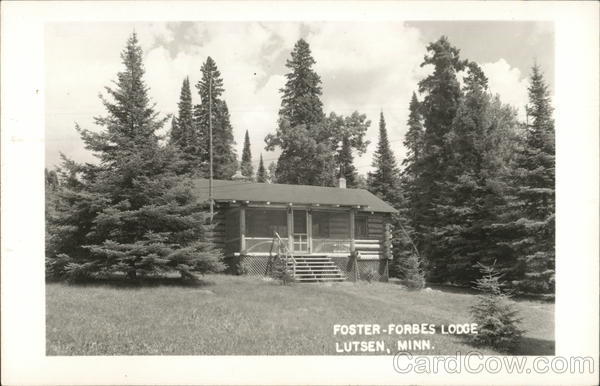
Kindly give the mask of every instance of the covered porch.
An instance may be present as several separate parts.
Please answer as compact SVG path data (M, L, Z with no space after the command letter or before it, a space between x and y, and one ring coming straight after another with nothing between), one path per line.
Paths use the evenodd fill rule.
M275 206L265 205L257 206L242 205L228 209L225 213L225 251L227 255L268 256L272 248L274 234L277 233L290 252L295 256L313 256L346 257L355 251L360 252L362 258L375 260L386 257L385 246L386 227L383 214L361 211L360 206L350 207L336 207L322 208L318 206Z

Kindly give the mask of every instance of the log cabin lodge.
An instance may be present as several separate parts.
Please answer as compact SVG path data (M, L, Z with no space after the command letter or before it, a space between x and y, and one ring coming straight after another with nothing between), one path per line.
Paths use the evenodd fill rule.
M236 180L213 180L214 219L214 236L217 247L222 249L230 268L242 263L248 275L268 275L269 265L277 251L284 250L286 255L293 261L293 275L296 281L332 281L355 280L368 275L374 280L387 280L391 250L391 215L398 211L368 191L361 189L346 189L344 179L340 178L339 187L328 187L247 182ZM209 201L209 179L199 179L195 188L200 199Z

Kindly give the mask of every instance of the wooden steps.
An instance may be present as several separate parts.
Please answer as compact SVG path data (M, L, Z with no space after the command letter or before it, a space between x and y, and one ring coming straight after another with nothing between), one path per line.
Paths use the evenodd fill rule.
M295 280L299 282L340 282L346 280L346 276L332 260L332 259L326 256L295 256L294 258L296 262L295 269ZM293 272L293 262L288 261L287 267L289 272Z

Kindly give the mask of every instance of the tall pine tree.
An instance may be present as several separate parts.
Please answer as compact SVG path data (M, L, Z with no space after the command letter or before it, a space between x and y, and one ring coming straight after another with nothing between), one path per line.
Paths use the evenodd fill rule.
M195 121L202 140L202 146L205 164L209 158L209 113L211 113L213 140L213 176L217 179L230 179L235 173L238 166L232 127L230 123L230 116L226 102L221 97L224 91L223 80L214 60L209 56L201 68L202 78L196 85L202 103L195 106L194 113Z
M418 206L424 204L420 199L420 192L417 188L416 181L420 174L421 161L423 150L423 139L424 133L421 113L420 112L421 107L419 102L415 93L413 92L409 106L409 117L407 122L408 128L403 144L407 150L406 157L402 162L403 168L401 176L401 183L404 199L402 203L397 208L402 214L406 221L404 225L405 230L399 234L400 238L410 237L412 242L416 245L421 243L420 237L422 229L418 225L422 223L421 215L424 208ZM408 249L414 249L410 244Z
M121 55L124 69L117 74L116 88L105 88L112 100L101 98L108 115L94 119L104 129L99 132L78 129L87 148L99 158L99 165L79 165L65 158L63 165L67 179L60 194L60 205L51 222L57 235L53 252L48 258L48 269L55 275L73 278L126 273L131 279L140 275L157 274L174 271L187 278L194 278L193 272L222 271L221 255L208 240L211 230L206 224L207 215L203 203L196 200L190 181L177 174L178 156L171 146L161 147L156 132L162 128L166 119L159 119L151 103L143 77L142 51L134 33Z
M263 160L262 154L261 152L259 160L259 163L256 176L256 182L263 183L269 182L268 181L268 176L267 171L265 168Z
M334 186L340 167L340 152L344 149L346 158L344 162L348 162L348 147L354 148L360 153L364 152L366 145L364 135L369 124L365 116L356 112L348 117L337 116L333 113L325 117L321 100L321 80L312 67L315 63L307 42L301 38L296 44L286 65L291 70L286 76L286 86L281 89L282 99L277 130L275 134L269 134L265 139L267 151L273 150L277 147L281 149L276 172L277 180L282 183ZM343 137L348 137L344 148Z
M417 247L420 243L421 230L420 228L422 208L417 207L420 203L420 193L416 186L415 182L420 173L419 168L423 145L423 125L420 110L420 104L414 91L409 105L409 117L407 123L408 128L403 144L407 150L406 157L402 162L403 168L400 178L401 190L403 194L402 200L396 203L395 207L399 212L394 218L393 244L394 260L390 273L403 278L410 277L417 278L422 276L425 262ZM418 284L420 280L415 280L413 284Z
M245 135L242 155L241 162L241 174L250 179L254 179L254 171L252 163L252 157L251 153L250 144L249 134L246 129Z
M321 79L311 67L315 64L308 43L301 38L295 45L291 53L291 59L287 60L286 65L290 71L286 76L286 85L280 91L282 95L281 107L279 113L278 127L275 134L269 134L266 138L266 150L273 150L277 147L281 148L281 153L278 159L276 173L278 182L283 183L333 186L336 168L334 154L331 150L332 146L323 123L325 117L320 99L321 93Z
M281 118L286 119L291 127L302 125L310 126L321 123L324 117L323 106L320 97L322 93L321 86L321 80L319 76L311 67L316 63L312 56L309 44L303 39L299 39L291 53L291 59L287 60L286 65L291 71L285 76L287 80L284 88L279 91L282 93L282 99L281 108L279 112Z
M370 191L392 205L395 205L400 202L401 197L399 181L399 171L395 157L389 143L384 115L382 111L380 114L378 145L373 157L373 166L375 170L368 175L368 183Z
M492 171L486 169L485 159L493 149L488 149L486 145L488 137L494 128L488 113L491 98L487 95L487 79L479 67L474 63L470 63L464 83L464 96L461 100L446 140L448 149L444 180L440 184L444 193L443 205L437 205L437 213L444 217L444 222L438 225L436 232L436 256L444 255L443 260L437 260L432 274L442 280L468 284L479 276L478 263L487 263L494 246L487 244L490 240L484 225L493 220L488 204L494 197L489 188L488 180L493 177Z
M532 69L529 89L529 103L527 107L528 121L524 148L517 159L514 175L516 182L513 205L514 220L511 224L516 236L510 244L518 258L518 270L522 275L516 284L520 290L528 292L550 292L554 290L555 262L555 144L553 110L547 85L539 67L535 65Z
M408 130L403 143L407 150L406 158L401 162L404 167L403 172L404 177L412 181L416 178L417 173L418 163L422 155L423 141L424 132L422 118L420 110L420 104L415 93L413 92L409 106Z
M170 135L170 143L175 146L179 150L182 157L182 172L196 174L201 174L205 168L206 147L194 121L192 99L189 79L187 76L183 81L180 94L180 100L178 103L178 116L174 118Z
M440 233L440 228L446 225L448 219L442 210L447 203L447 199L444 184L448 177L447 168L452 152L446 140L459 105L462 94L457 74L465 68L465 62L459 58L459 50L451 45L446 37L442 36L439 40L428 45L428 53L421 66L432 65L434 69L433 73L419 82L419 91L424 97L421 106L425 129L423 137L422 157L419 162L419 172L415 182L415 187L420 193L417 201L411 204L418 206L420 213L420 218L415 228L420 230L419 239L420 243L419 249L426 257L433 272L443 274L447 262L442 239ZM438 276L433 280L444 279Z

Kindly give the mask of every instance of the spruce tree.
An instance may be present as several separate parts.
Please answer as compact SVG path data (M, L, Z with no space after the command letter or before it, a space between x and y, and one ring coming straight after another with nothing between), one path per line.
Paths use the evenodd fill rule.
M389 143L384 115L382 111L380 114L378 145L373 157L373 166L375 170L369 173L368 178L369 190L390 204L394 205L400 202L399 170L396 163L395 157Z
M465 63L459 56L459 50L451 45L446 37L442 36L439 40L428 45L427 49L428 53L420 66L433 65L434 70L432 74L419 82L419 91L424 97L421 106L425 129L423 139L422 156L419 161L419 171L415 183L415 188L419 192L418 199L411 204L419 208L420 213L418 222L414 225L419 231L419 249L428 259L430 271L434 271L433 280L444 280L443 274L447 267L448 262L444 253L446 246L438 231L439 227L445 226L448 220L446 214L441 211L447 203L444 185L448 177L447 167L451 157L452 151L446 140L463 94L456 74L464 69Z
M420 168L423 149L423 137L424 133L420 108L420 104L414 91L409 106L408 130L405 136L403 143L407 151L406 157L402 162L403 168L400 179L403 195L403 200L395 207L400 212L398 218L400 222L396 224L394 235L394 241L395 251L394 256L396 260L403 260L412 259L414 250L417 245L421 245L422 228L420 226L422 219L423 203L420 199L420 192L416 185L416 182L421 172Z
M320 98L321 94L321 79L311 67L315 64L308 43L301 38L295 45L291 53L291 59L287 60L286 65L291 71L285 75L287 80L284 88L280 90L282 98L277 130L275 134L270 134L265 138L267 151L273 150L277 147L282 148L277 164L277 180L282 183L332 186L334 184L336 171L334 146L327 132L324 122L324 115Z
M407 150L407 154L401 165L404 165L403 176L404 176L412 181L415 179L418 172L418 163L422 154L424 132L422 118L420 111L420 104L415 93L413 92L409 106L408 130L405 136L403 143Z
M518 269L522 276L516 283L519 289L526 292L550 292L554 290L555 260L555 149L554 124L549 91L539 66L535 65L532 69L529 90L529 103L527 107L528 121L524 147L517 159L515 173L516 186L514 192L512 228L516 236L510 244L518 258Z
M259 165L257 171L256 178L256 182L263 183L269 182L268 181L268 176L267 171L265 168L263 160L262 153L260 155L259 161Z
M173 130L171 134L170 141L175 144L183 148L187 145L194 132L193 113L192 101L190 85L188 76L183 81L180 94L180 99L178 103L178 113L176 121L176 126L177 130Z
M209 56L201 68L202 77L196 86L202 102L194 108L194 117L202 142L201 150L204 155L203 160L206 164L209 159L209 114L211 112L213 140L213 176L217 179L231 179L237 169L237 158L234 146L233 128L230 123L230 114L226 103L221 97L224 91L223 80L214 60ZM205 170L205 175L209 174Z
M249 134L246 129L245 135L242 155L241 162L241 174L250 179L253 179L254 175L254 171L252 163L252 157L251 153L250 144Z
M286 119L291 127L302 125L310 126L321 123L324 117L323 106L320 97L322 93L321 86L321 80L319 76L311 67L316 63L312 56L309 45L304 39L300 39L295 45L291 53L291 59L287 60L286 65L291 71L285 75L287 80L284 88L279 91L282 93L282 99L281 108L279 112L281 118Z
M492 347L504 352L512 352L518 347L521 337L524 332L520 327L521 319L514 303L510 299L510 295L502 291L500 280L501 275L496 271L494 265L487 266L482 264L478 264L482 277L475 282L476 286L475 288L481 292L477 297L477 301L471 308L472 321L478 325L478 333L471 335L471 340L475 345Z
M208 215L204 210L204 203L198 202L191 182L176 173L180 166L177 153L172 146L161 147L157 133L164 125L166 118L161 119L151 103L143 77L142 51L134 32L121 56L125 69L117 74L116 88L105 88L112 100L102 98L108 115L96 118L96 123L104 129L99 132L78 129L87 148L99 158L99 165L79 165L65 158L63 165L67 178L60 193L60 205L51 221L57 236L52 253L48 258L48 266L55 274L74 279L79 277L100 276L126 273L129 278L175 271L187 278L194 278L194 272L222 271L221 255L210 242L211 228L206 223Z
M417 238L424 229L431 243L428 257L434 261L430 266L430 279L467 284L479 277L478 263L489 264L493 261L498 261L498 267L503 273L513 264L511 255L503 245L503 237L496 227L502 216L502 207L506 201L506 189L505 172L510 166L514 153L517 122L514 110L502 104L498 98L493 98L487 91L487 79L479 66L472 62L466 64L467 70L461 97L449 130L444 139L446 161L444 165L444 171L436 183L443 195L437 198L434 208L437 220L433 229L417 228ZM408 194L413 208L419 209L419 196ZM413 218L418 226L423 216L418 212ZM416 172L422 172L422 164L418 161Z
M438 225L436 232L437 256L443 255L443 262L438 260L434 274L443 276L445 280L466 284L478 278L477 262L488 262L488 255L491 251L490 246L486 244L489 239L483 225L493 220L486 202L491 199L493 193L488 188L488 178L493 177L493 171L486 170L484 159L492 149L487 149L485 143L493 128L488 114L490 98L486 93L487 87L487 79L479 67L471 62L465 79L464 95L458 107L449 132L446 137L447 147L452 150L447 153L444 180L440 182L444 195L443 205L438 205L437 213L444 217L444 223Z
M405 285L409 288L414 289L422 289L425 285L425 278L420 256L412 251L406 257L406 258L398 260L397 266L396 268Z
M170 143L176 147L180 152L182 159L182 172L202 175L203 168L203 163L205 163L205 147L202 143L203 141L194 121L192 99L189 79L187 76L183 81L180 94L180 100L178 104L178 113L177 117L173 119L173 123L170 135Z
M403 196L401 202L397 203L396 208L399 212L394 218L393 246L394 258L394 264L391 268L396 268L397 273L391 269L390 274L396 274L403 278L414 277L412 284L417 284L421 282L421 277L424 273L425 259L418 251L417 245L421 245L423 230L420 226L422 219L423 203L420 199L420 193L416 186L416 182L421 173L420 164L423 151L423 119L420 112L421 106L414 91L409 104L409 112L407 125L408 129L404 137L404 145L407 151L406 156L402 162L403 168L400 178Z
M265 139L267 151L280 147L281 151L277 164L277 180L281 183L334 186L340 169L340 153L343 148L343 138L347 137L345 158L348 156L348 146L360 153L365 152L366 144L364 135L369 124L365 116L355 112L349 117L336 116L333 112L328 118L324 114L321 99L321 80L312 67L315 63L307 42L301 38L296 44L286 65L291 70L286 75L286 86L281 89L282 99L277 129L275 134L269 134ZM353 173L349 167L349 173Z

